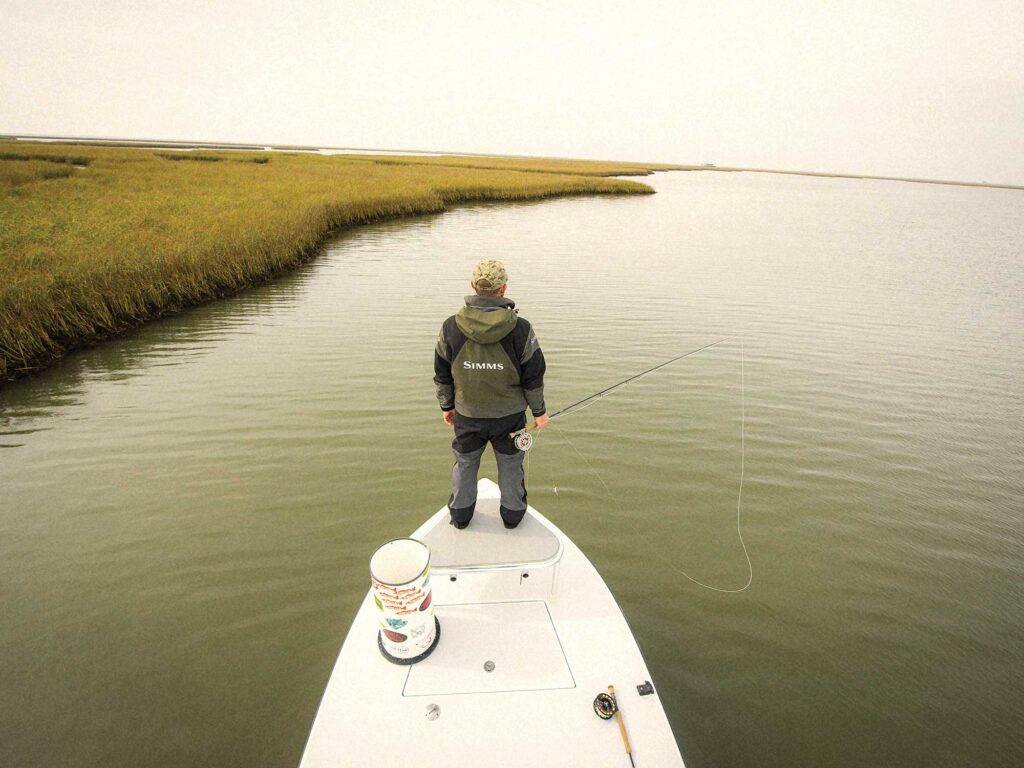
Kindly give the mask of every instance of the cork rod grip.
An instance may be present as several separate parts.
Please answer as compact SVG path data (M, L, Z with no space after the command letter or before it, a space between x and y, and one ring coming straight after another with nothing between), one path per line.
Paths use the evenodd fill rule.
M624 722L621 709L616 706L616 715L620 731L625 748L626 753L631 756L631 748ZM610 685L608 687L608 692L616 701L615 696L614 686Z

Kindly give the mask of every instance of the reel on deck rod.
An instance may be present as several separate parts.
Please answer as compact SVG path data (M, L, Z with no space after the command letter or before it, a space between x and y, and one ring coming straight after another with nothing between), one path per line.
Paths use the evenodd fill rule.
M594 711L602 720L610 720L618 711L618 706L615 697L607 693L600 693L595 698L593 704Z

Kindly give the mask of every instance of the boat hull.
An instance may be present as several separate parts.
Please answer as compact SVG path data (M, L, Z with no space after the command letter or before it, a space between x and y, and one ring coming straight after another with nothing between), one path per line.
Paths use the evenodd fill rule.
M621 610L592 564L562 532L532 507L520 527L507 532L499 523L497 485L481 480L476 515L468 529L458 531L447 524L447 508L440 510L411 536L431 546L431 581L435 614L441 626L441 639L431 656L409 667L391 664L377 651L378 610L369 591L343 644L307 742L300 768L353 765L493 766L630 765L618 727L594 714L593 699L614 684L638 768L684 765L656 689L644 696L637 689L652 678Z

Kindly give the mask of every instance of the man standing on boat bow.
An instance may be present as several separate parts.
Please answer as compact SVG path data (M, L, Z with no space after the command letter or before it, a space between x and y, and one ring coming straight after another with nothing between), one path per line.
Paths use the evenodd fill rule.
M539 429L548 423L543 396L544 357L530 322L518 316L514 302L504 297L507 287L507 273L501 261L489 259L477 263L470 283L475 293L465 297L465 306L443 323L437 342L434 359L436 392L446 425L454 427L452 493L448 504L452 525L461 530L470 524L477 500L477 475L481 458L488 443L492 444L497 462L501 496L500 514L506 528L515 528L523 519L528 505L523 469L524 453L515 446L511 435L526 426L526 409L528 405Z

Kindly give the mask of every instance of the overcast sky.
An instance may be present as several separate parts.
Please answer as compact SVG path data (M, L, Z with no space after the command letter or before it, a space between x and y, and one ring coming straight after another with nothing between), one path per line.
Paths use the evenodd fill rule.
M75 0L0 0L0 132L421 149L733 165L1024 183L1024 0L691 0L609 3L598 0L397 2L344 0L283 2Z

